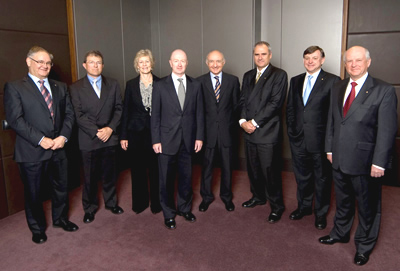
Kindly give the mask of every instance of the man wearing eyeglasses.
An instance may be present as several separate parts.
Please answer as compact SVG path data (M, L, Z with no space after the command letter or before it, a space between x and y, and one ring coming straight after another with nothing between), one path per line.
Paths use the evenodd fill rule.
M20 80L6 83L4 91L4 105L7 122L16 133L16 138L14 158L18 165L22 181L24 185L25 212L28 225L33 235L31 240L38 244L46 242L47 238L45 233L46 227L46 221L42 203L41 192L44 179L48 177L51 182L52 217L53 227L58 227L70 232L78 230L78 226L68 220L68 173L67 159L64 147L70 136L74 120L74 114L68 93L66 84L48 78L52 65L53 55L43 48L35 46L29 50L26 60L29 72L27 76Z
M103 55L98 51L90 51L85 55L83 66L88 74L70 86L71 99L73 104L79 129L79 144L82 156L84 172L84 182L82 196L83 207L85 214L83 220L84 224L93 222L95 218L95 214L99 207L97 192L97 182L102 179L103 196L105 204L105 208L115 214L123 214L123 209L117 205L116 184L118 175L116 161L116 147L119 143L116 130L120 122L122 111L122 100L120 88L118 82L113 79L105 77L102 73L104 66Z

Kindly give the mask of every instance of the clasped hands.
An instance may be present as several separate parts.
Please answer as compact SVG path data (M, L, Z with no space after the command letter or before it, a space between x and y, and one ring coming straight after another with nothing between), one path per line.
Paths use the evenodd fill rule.
M110 127L103 127L105 128L98 129L98 131L96 135L102 142L106 142L110 137L113 131Z
M40 145L42 148L47 150L48 149L54 150L59 149L64 147L66 140L66 138L62 136L58 136L57 138L53 139L46 137L44 137L40 143Z
M256 130L256 126L254 126L251 120L249 120L247 121L242 123L241 126L244 131L249 134L251 134Z

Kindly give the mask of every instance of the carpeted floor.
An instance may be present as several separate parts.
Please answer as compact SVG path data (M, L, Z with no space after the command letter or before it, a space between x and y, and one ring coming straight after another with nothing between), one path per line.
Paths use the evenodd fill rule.
M115 215L104 209L103 201L93 223L87 224L82 223L83 214L80 188L74 190L70 195L70 219L81 227L77 232L71 233L51 227L49 202L45 203L49 227L46 232L48 240L45 244L37 245L32 242L23 211L0 220L0 271L41 270L174 270L178 271L203 270L297 270L333 270L337 271L346 270L390 271L399 270L400 259L399 230L400 208L396 205L400 200L400 188L384 186L383 191L383 219L378 243L367 265L360 267L353 264L355 249L353 238L357 219L353 228L351 243L328 246L318 244L318 237L328 234L332 225L334 210L334 199L328 218L328 228L321 231L314 228L314 216L308 216L299 221L292 221L287 217L296 207L296 186L292 173L283 172L284 188L284 196L286 210L281 220L275 224L269 224L266 219L270 211L269 205L259 206L253 209L242 208L241 203L251 197L246 171L235 171L233 187L236 211L227 213L222 202L218 197L204 214L197 211L201 200L199 192L200 168L196 166L194 170L193 186L194 190L193 212L197 217L197 222L193 223L186 222L182 217L176 217L177 229L173 231L164 228L162 214L153 215L149 209L138 215L131 211L131 188L129 171L122 172L119 181L118 192L120 205L126 212L121 215ZM214 194L218 196L219 184L214 186ZM215 181L219 180L219 170L215 170Z

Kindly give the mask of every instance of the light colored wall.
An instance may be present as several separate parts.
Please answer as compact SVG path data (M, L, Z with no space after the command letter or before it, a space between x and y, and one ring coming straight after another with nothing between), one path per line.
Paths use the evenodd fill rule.
M309 45L317 45L324 49L326 56L326 60L322 69L340 76L341 48L342 34L343 0L262 0L262 19L261 38L269 42L272 47L272 64L280 67L285 70L288 74L289 79L298 74L305 72L302 59L303 52ZM284 133L283 156L286 158L291 158L288 140L286 133L286 122L284 128Z

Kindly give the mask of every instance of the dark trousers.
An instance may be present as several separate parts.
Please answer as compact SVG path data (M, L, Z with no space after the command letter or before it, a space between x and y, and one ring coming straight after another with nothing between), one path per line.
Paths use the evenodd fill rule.
M151 202L151 209L157 211L161 210L159 195L159 186L158 161L157 156L152 148L150 131L148 128L131 135L128 140L129 144L128 151L130 159L129 163L131 171L132 185L132 210L138 213L146 209L149 205L149 201ZM149 187L150 188L150 195L149 193ZM149 200L149 194L151 199Z
M82 151L81 150L84 170L84 182L82 196L83 210L84 208L85 213L96 212L99 206L98 199L98 181L102 180L103 195L105 206L111 208L117 206L116 185L117 178L118 176L116 162L116 146L112 146L90 151Z
M334 220L334 226L330 234L331 238L338 239L349 238L351 229L353 223L355 212L355 200L357 200L358 213L359 223L356 231L354 240L356 246L357 252L369 255L372 251L377 241L379 233L381 217L381 181L368 175L362 175L356 176L345 174L339 170L334 169L333 173L336 201L336 212Z
M246 146L247 168L250 181L251 190L254 199L261 201L269 201L271 206L271 210L276 213L281 214L285 208L283 203L282 186L280 149L278 144L256 144L246 141Z
M318 216L325 216L327 213L330 205L332 180L331 175L331 166L329 162L326 158L326 153L311 153L307 151L304 145L299 146L291 144L293 167L297 184L297 194L298 208L303 211L311 211L315 190L315 196L314 213Z
M25 211L27 222L31 232L35 234L44 233L46 228L46 221L43 208L42 186L46 178L50 179L51 188L52 214L52 219L53 223L57 223L61 220L67 220L68 212L68 166L66 158L58 159L56 154L49 160L30 163L18 163L19 168L22 181L24 185Z
M165 219L175 218L177 211L185 213L191 211L193 194L192 189L192 157L190 153L188 153L182 140L180 148L177 154L173 155L159 154L158 158L159 164L159 174L160 202L163 212ZM175 200L174 195L176 174L178 171L178 182L177 205L177 209L175 206Z
M218 154L221 162L221 172L220 193L220 197L223 202L228 202L232 201L232 147L226 147L220 146L223 144L218 144L213 148L206 148L204 155L202 173L201 186L200 193L204 201L208 203L212 202L214 198L212 191L212 187L213 171L215 159Z

